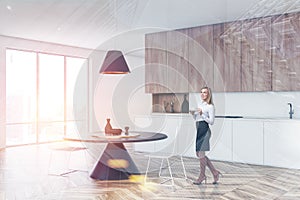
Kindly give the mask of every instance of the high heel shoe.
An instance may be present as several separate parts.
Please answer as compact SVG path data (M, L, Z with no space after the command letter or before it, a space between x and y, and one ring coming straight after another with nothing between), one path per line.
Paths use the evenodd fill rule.
M213 175L214 180L212 184L218 184L218 183L220 176L224 176L218 171L216 171Z
M212 183L213 184L217 184L219 180L219 177L223 175L217 170L215 168L210 160L207 156L205 156L207 163L207 165L211 172L213 176L214 180Z
M198 179L197 180L193 182L193 184L198 185L200 185L204 180L206 184L206 180L205 169L207 164L205 156L204 158L200 158L200 174Z
M206 176L201 177L200 179L200 177L195 181L193 183L194 185L198 185L202 184L203 180L204 181L206 185L207 181L207 180Z

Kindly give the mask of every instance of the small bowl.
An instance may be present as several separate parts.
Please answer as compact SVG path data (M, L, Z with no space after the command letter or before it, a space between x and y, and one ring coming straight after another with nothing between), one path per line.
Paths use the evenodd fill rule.
M122 129L109 129L111 130L106 130L105 133L107 135L121 135L122 131Z

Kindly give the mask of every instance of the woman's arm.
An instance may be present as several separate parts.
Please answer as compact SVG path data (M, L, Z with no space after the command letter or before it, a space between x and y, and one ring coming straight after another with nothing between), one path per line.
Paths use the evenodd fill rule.
M214 124L215 116L215 112L214 105L209 105L208 108L208 117L206 116L204 120L209 124L212 125Z

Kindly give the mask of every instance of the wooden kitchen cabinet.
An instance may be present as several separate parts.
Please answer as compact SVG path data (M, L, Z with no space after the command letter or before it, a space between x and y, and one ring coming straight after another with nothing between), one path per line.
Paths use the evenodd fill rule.
M212 88L214 92L241 92L264 91L300 91L300 69L299 65L300 61L300 12L288 14L236 21L177 30L148 34L146 36L146 92L153 93L176 93L199 92L201 88L206 85Z
M167 44L167 32L159 32L157 33L146 34L145 41L145 93L166 93L170 92L168 89L168 85L167 78L168 74L167 59L167 50L166 52Z
M224 56L225 49L225 45L224 36L222 35L224 32L224 24L217 24L213 25L213 39L214 43L213 50L214 72L214 78L213 76L214 82L214 87L213 87L215 92L224 92L225 90L225 54Z
M205 86L211 87L213 89L214 85L213 84L213 74L214 70L213 59L213 25L209 25L205 26L195 27L189 29L189 46L188 44L189 50L188 58L189 62L189 92L200 92L202 87Z
M182 30L168 31L167 34L167 46L166 50L167 60L167 84L168 90L174 93L184 93L188 92L188 65L189 67L188 58L189 53L188 50L188 29L180 29Z
M265 18L260 18L245 20L242 23L242 51L241 59L242 63L241 72L242 91L246 92L259 91L272 91L272 80L271 57L271 17L263 17Z
M213 37L214 45L213 50L214 72L214 92L241 92L241 40L242 36L241 31L241 21L218 24L213 25Z
M272 47L272 63L273 77L272 86L273 91L300 91L300 69L299 65L300 61L300 17L299 13L292 13L294 14L289 14L274 16L272 19L272 38L273 42Z
M145 63L146 67L145 71L146 77L145 76L146 86L146 92L151 93L183 93L188 92L188 60L187 62L188 54L188 43L187 30L182 30L176 31L169 31L156 33L146 34L145 44L146 48L145 53Z

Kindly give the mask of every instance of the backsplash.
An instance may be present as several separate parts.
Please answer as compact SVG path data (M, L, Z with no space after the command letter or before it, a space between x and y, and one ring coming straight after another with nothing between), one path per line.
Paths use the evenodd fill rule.
M229 92L225 93L213 93L213 99L216 109L216 115L237 115L253 117L274 117L289 118L289 107L288 103L292 103L294 111L293 118L300 119L300 92L236 92L232 93ZM196 108L197 103L195 102L200 101L200 93L190 93L189 95L190 109Z

